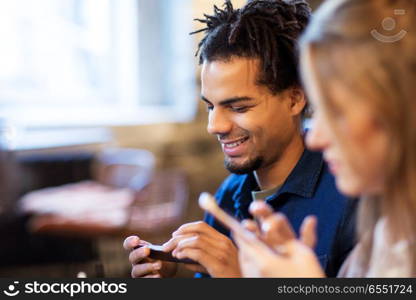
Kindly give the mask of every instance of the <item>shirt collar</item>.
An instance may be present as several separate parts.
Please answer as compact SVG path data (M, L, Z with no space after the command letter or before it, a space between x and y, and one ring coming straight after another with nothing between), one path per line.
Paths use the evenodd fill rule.
M313 152L307 149L305 149L300 159L282 186L274 197L276 197L284 193L289 193L298 195L303 197L308 198L312 197L318 182L319 177L321 173L324 163L322 155L320 152Z
M307 149L305 149L300 159L281 187L277 192L277 193L271 196L266 199L267 202L273 201L281 195L286 193L290 194L294 194L302 197L309 198L313 196L324 163L322 154L318 152L313 152ZM243 212L247 210L252 200L251 193L254 190L258 188L254 175L251 173L245 175L241 183L233 197L234 206L240 218L248 218Z

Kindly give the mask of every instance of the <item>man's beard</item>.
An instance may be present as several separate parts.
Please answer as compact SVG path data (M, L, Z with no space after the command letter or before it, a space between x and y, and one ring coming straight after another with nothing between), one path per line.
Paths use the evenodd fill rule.
M259 156L253 159L248 161L243 164L233 164L231 159L227 158L224 161L225 168L230 172L236 174L245 174L250 173L260 168L263 163L263 158Z

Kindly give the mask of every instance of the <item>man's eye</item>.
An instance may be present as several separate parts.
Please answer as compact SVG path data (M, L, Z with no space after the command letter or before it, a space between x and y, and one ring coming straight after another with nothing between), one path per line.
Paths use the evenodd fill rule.
M206 110L209 111L213 110L214 107L212 106L208 106L207 105Z
M231 107L231 110L235 112L241 113L245 112L250 108L246 106L239 106L237 107Z

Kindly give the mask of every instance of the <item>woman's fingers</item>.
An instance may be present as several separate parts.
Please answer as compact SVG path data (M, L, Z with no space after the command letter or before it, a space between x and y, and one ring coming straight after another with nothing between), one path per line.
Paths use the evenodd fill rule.
M249 211L255 218L261 221L266 218L270 216L274 213L273 208L270 206L265 202L260 200L255 200L257 201L254 201L250 204Z
M290 224L286 217L283 214L277 213L265 218L261 226L262 232L262 238L267 244L273 248L280 248L280 246L288 241L297 238Z
M281 252L283 245L289 241L296 239L296 235L291 225L286 216L280 213L274 213L271 207L263 201L253 201L250 207L250 213L259 221L257 222L250 220L244 220L243 225L246 229L254 233L270 247ZM316 245L317 239L316 233L317 221L316 217L312 216L308 216L304 220L300 229L300 241L308 247L313 249Z
M315 247L317 240L316 232L317 224L317 218L314 216L309 216L304 219L300 231L300 238L301 242L305 244L307 246L312 249Z
M247 230L251 232L252 232L258 236L260 236L261 233L258 225L255 221L247 219L242 221L242 226Z

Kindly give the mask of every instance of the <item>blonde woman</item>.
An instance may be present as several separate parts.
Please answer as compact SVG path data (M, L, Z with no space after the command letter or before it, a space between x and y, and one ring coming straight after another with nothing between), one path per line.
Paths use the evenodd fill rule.
M408 277L416 275L416 82L416 0L332 0L325 3L318 11L303 38L301 55L304 83L315 111L313 128L309 134L307 141L309 148L322 151L335 176L338 188L348 196L361 196L358 219L358 243L346 261L338 276L345 277ZM311 249L316 241L314 230L317 220L312 217L305 220L300 238L296 239L283 215L272 215L265 204L254 202L250 211L262 221L261 244L251 243L236 235L242 269L245 276L298 277L321 277L323 273ZM252 230L259 230L252 221L245 225Z

